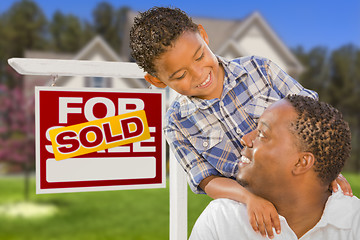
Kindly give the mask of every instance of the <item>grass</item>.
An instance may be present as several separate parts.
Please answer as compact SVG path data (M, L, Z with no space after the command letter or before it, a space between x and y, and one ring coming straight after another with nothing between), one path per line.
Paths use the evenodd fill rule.
M43 218L10 218L0 215L0 239L15 240L66 240L83 240L111 240L115 239L138 240L164 240L169 238L169 189L154 189L99 192L54 194L35 195L35 186L34 179L32 179L31 188L31 201L37 203L52 204L58 207L58 214ZM12 202L18 202L23 201L23 178L0 178L0 184L1 194L0 205ZM188 198L188 231L190 232L197 218L211 199L204 195L195 195L189 191ZM354 194L360 197L360 174L343 174L351 184Z
M50 217L33 219L23 218L10 218L0 215L0 239L15 240L40 240L44 239L49 240L80 240L84 239L89 240L115 239L138 240L155 240L169 239L169 189L155 189L76 193L35 195L35 180L32 178L31 189L31 194L30 198L32 202L57 205L58 209L58 214ZM0 178L0 185L1 193L0 206L11 202L16 202L23 201L23 178ZM188 215L190 231L197 218L211 199L206 196L199 196L189 192L189 211Z

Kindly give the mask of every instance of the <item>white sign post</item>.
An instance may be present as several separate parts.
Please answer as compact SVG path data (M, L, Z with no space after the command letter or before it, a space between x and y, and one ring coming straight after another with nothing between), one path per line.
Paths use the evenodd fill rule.
M8 62L18 73L26 75L64 76L80 76L103 77L137 78L141 78L144 76L144 72L134 63L120 62L105 62L70 60L42 59L13 58L8 60ZM170 240L183 240L187 239L187 185L184 172L172 154L170 154L170 227Z

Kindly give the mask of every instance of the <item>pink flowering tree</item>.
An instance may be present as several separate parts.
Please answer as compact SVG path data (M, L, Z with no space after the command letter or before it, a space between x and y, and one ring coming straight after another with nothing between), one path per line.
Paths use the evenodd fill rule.
M24 96L20 87L9 88L5 85L0 85L0 162L6 162L8 166L13 167L15 166L20 167L25 174L25 186L24 191L25 199L28 200L29 196L29 175L34 166L35 160L34 155L35 151L34 132L34 101L25 101Z

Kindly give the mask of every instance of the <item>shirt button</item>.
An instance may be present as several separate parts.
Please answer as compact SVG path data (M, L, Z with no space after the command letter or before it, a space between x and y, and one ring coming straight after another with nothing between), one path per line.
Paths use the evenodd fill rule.
M203 142L203 147L207 147L208 146L208 142Z
M237 134L240 134L241 133L241 129L239 128L237 128L236 131Z

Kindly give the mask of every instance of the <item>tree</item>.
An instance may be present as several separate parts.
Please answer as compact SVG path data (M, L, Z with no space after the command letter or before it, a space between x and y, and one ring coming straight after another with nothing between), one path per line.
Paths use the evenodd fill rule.
M5 27L4 32L8 42L9 42L7 50L8 50L8 56L17 57L22 57L25 49L45 49L46 45L46 34L47 22L46 18L41 9L37 6L35 2L28 0L24 0L15 3L10 9L3 17L3 21L5 22Z
M0 39L0 74L4 76L8 73L6 68L7 64L7 59L11 57L23 57L25 50L30 49L45 49L47 46L46 34L47 26L47 20L41 9L37 6L35 2L28 0L23 0L13 4L11 8L0 17L1 22L0 27L1 38ZM11 75L7 75L3 81L8 85L12 87L21 83L12 77Z
M113 6L106 2L100 2L97 6L93 12L93 28L95 32L103 37L115 50L119 52L121 48L122 40L124 32L124 28L126 23L126 14L129 9L125 7L115 10Z
M299 47L294 50L294 52L298 58L306 68L304 72L302 73L298 79L301 84L307 88L315 90L319 95L322 100L326 101L327 94L324 93L329 82L329 61L328 50L324 47L316 47L311 49L307 54L302 47Z
M29 197L29 171L33 168L35 156L34 155L35 150L34 133L34 107L33 102L25 102L24 99L21 88L17 87L10 89L5 85L0 85L0 161L10 164L15 164L20 165L25 173L25 181L24 196L27 201Z
M350 169L360 172L360 151L359 147L360 141L360 104L359 106L360 98L360 70L359 72L360 64L360 50L353 45L346 45L334 51L331 55L330 62L331 62L330 83L328 89L329 103L341 110L349 124L352 131L352 144L353 148L352 153L352 157L348 165Z
M299 81L306 87L314 90L318 92L321 100L329 103L340 110L343 114L345 119L349 122L352 134L352 145L353 147L351 159L347 162L345 170L348 170L360 172L360 104L360 49L352 45L346 45L333 51L329 54L325 47L316 47L312 49L307 53L300 47L294 50L295 53L306 69L299 78Z
M80 20L76 16L72 15L64 15L58 10L53 16L52 20L49 26L49 31L51 35L51 42L52 42L51 46L55 51L64 52L75 52L82 48L88 40L94 35L92 30L90 34L84 34L89 28L84 27Z

